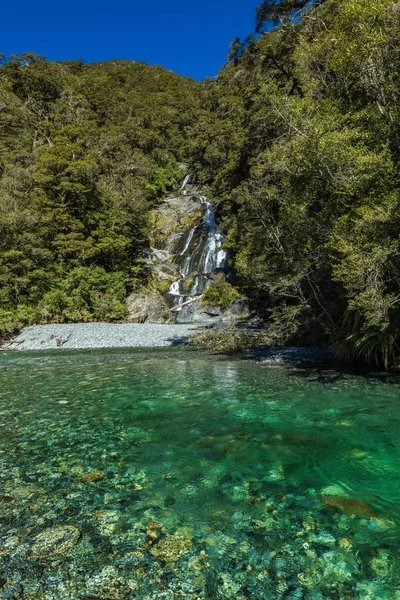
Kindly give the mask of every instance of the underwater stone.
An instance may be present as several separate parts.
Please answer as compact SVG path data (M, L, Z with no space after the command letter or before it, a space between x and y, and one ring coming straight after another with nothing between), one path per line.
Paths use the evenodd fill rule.
M222 581L217 593L223 598L232 598L237 599L237 595L244 583L245 583L243 574L239 574L235 576L232 576L228 573L221 573L220 577Z
M333 551L325 552L321 557L321 564L323 568L323 576L324 582L336 585L343 582L350 581L354 575L358 570L358 566L355 557L348 555L343 555Z
M134 582L130 581L128 586L124 589L127 583L124 577L120 576L117 568L110 565L103 568L100 572L89 578L87 580L86 584L91 598L106 600L121 600L126 598L126 591L135 589L135 585Z
M120 526L121 514L117 511L112 510L110 511L100 511L96 512L94 516L97 522L100 533L105 536L109 536L113 535Z
M23 597L23 589L21 585L19 584L13 584L8 586L7 586L3 589L2 593L1 598L5 600L15 600Z
M158 560L169 563L175 562L180 558L190 552L192 545L192 540L193 532L191 528L185 528L183 527L178 529L174 534L167 536L157 543L149 552Z
M337 508L348 514L360 517L367 517L372 518L382 516L378 511L361 499L355 498L349 498L337 496L321 496L321 501L323 505L332 508Z
M99 481L103 479L105 475L103 471L92 471L87 473L83 473L80 478L85 482L88 483L93 483Z
M380 549L378 552L378 556L371 560L371 568L377 576L382 578L386 578L390 575L391 567L391 559L389 554L387 550Z
M35 543L32 547L32 554L38 558L44 558L59 554L64 554L74 546L78 541L80 537L80 530L73 526L64 526L62 527L58 527L46 529L36 537Z
M161 523L154 521L149 521L151 522L147 523L147 528L146 532L148 537L153 541L159 539L165 531L165 526Z
M353 547L353 544L351 540L347 538L341 538L339 541L339 547L346 551L351 551Z
M328 532L324 531L321 531L318 535L314 534L310 534L310 539L315 543L323 546L332 547L336 544L336 540L335 537Z

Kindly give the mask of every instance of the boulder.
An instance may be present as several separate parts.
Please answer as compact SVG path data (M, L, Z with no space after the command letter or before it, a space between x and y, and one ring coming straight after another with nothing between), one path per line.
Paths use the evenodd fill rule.
M75 526L57 526L59 527L49 528L45 530L37 536L34 544L31 549L32 555L36 558L47 558L56 555L61 555L67 553L79 540L80 536L80 532Z
M147 322L152 323L164 323L168 320L169 314L169 308L163 296L157 291L146 288L130 295L127 299L126 303L127 313L127 321L135 323L143 323Z

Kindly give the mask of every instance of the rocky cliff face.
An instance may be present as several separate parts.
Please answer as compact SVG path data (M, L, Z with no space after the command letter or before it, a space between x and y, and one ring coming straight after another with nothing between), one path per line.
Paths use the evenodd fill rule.
M242 311L242 304L237 303L225 310L218 306L204 306L202 300L204 293L212 283L216 274L227 273L228 265L227 255L222 246L224 236L216 224L214 208L208 200L189 185L186 177L184 184L176 197L168 197L151 215L151 246L146 259L147 265L151 274L147 286L129 297L127 301L128 319L133 322L143 322L212 323L220 321L236 319Z

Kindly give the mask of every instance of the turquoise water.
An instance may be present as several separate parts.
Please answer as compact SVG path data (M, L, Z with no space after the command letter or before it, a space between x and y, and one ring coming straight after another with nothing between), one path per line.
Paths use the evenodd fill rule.
M131 351L0 354L0 597L36 600L201 599L353 599L400 598L400 384L393 378L351 375L327 369L269 365L201 354L188 350L135 352Z

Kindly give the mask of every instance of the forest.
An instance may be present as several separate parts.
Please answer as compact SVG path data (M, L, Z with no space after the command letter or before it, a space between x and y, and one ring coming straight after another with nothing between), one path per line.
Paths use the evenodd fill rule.
M255 29L245 40L235 39L217 77L198 82L158 67L122 60L87 65L83 61L51 62L37 54L3 57L0 72L0 336L6 336L28 323L124 320L126 295L147 281L143 257L148 245L148 213L169 191L176 190L187 168L196 173L197 181L218 204L219 223L225 232L233 283L265 321L273 343L326 347L347 360L358 358L390 368L400 367L400 182L398 173L400 153L400 3L393 0L266 0L257 7Z

